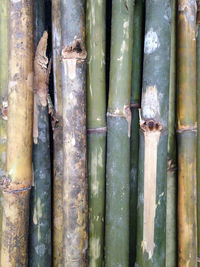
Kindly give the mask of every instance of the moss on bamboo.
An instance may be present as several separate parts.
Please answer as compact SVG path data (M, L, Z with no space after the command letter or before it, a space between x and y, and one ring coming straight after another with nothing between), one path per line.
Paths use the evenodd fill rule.
M33 1L29 0L27 1L10 1L9 24L10 37L9 54L9 71L8 120L7 165L7 174L3 177L2 186L4 197L4 203L2 235L1 262L1 266L26 266L27 262L27 242L28 234L29 202L29 194L31 186L32 174L32 107L33 67Z

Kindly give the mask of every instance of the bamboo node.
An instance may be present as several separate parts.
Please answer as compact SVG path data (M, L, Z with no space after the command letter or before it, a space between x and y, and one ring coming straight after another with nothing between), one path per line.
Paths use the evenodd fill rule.
M76 38L73 43L71 47L71 45L69 45L62 50L62 58L65 59L77 59L79 61L84 61L86 59L87 55L85 48L81 40Z
M200 258L198 256L197 258L197 262L200 263Z
M106 133L107 131L107 127L101 127L99 128L87 129L87 132L90 133Z

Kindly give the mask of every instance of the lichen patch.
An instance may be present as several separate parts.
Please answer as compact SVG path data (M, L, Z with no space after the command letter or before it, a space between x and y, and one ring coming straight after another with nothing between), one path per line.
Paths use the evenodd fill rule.
M153 53L156 49L160 47L160 44L158 36L156 32L152 30L154 29L153 28L149 28L151 29L146 33L145 37L144 48L144 52L145 54L149 54Z

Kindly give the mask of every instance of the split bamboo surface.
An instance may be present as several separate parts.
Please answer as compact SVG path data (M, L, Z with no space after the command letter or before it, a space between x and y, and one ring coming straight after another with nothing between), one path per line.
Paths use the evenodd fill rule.
M60 0L52 0L52 28L53 70L54 92L54 106L56 114L56 117L58 121L56 126L53 132L53 139L54 143L53 148L54 153L53 156L53 266L58 267L63 266L62 261L63 263L63 129L62 116L63 112L62 101L61 73L61 64L60 60L61 52L61 13Z
M63 266L86 266L86 256L88 244L88 235L87 230L88 216L87 193L86 160L86 61L85 38L85 0L78 1L70 0L65 1L61 0L61 27L62 49L61 74L63 109L63 146L64 162L63 191Z
M197 266L197 214L196 210L197 198L196 189L196 153L197 139L196 96L196 1L179 0L178 19L178 29L177 52L177 74L178 78L177 115L178 154L178 186L179 190L178 197L178 265L182 267L187 266Z
M88 176L88 196L89 218L89 223L88 225L89 231L88 266L92 267L95 266L102 266L103 262L104 234L104 221L105 189L106 138L106 98L105 67L105 29L106 15L105 10L106 4L105 0L98 2L99 1L87 0L86 17L86 30L87 44L86 42L88 68L87 71L87 133L88 137L87 139L88 143L87 147L88 151L87 153L88 159L87 158Z
M138 191L138 203L137 256L136 258L138 266L165 266L166 252L166 189L167 167L167 148L168 136L167 132L168 124L169 83L170 71L170 43L171 30L170 17L165 14L171 14L171 7L166 0L161 1L147 1L145 11L145 31L144 50L143 73L143 82L141 108L140 129L139 164Z
M128 266L129 262L129 190L130 168L130 145L131 123L131 113L130 108L131 86L132 57L133 39L133 1L112 1L112 21L111 44L110 73L109 93L107 119L107 127L108 131L107 142L106 186L106 210L105 233L105 266Z
M2 186L4 201L3 213L2 236L1 259L1 266L26 266L27 262L27 247L28 231L29 209L29 199L32 176L32 111L33 101L32 102L33 77L33 1L29 0L27 1L21 1L20 4L16 1L10 1L9 14L8 13L9 21L9 70L8 113L7 156L7 174L2 179Z

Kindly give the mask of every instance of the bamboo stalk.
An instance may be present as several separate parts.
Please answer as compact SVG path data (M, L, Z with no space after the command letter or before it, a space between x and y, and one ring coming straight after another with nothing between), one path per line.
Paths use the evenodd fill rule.
M106 111L105 64L105 9L106 1L104 0L100 2L89 0L87 1L86 20L87 47L88 59L87 84L87 115L88 138L87 137L88 145L88 173L89 193L88 197L89 207L89 238L88 261L88 266L92 267L97 266L102 266L103 262L104 232L104 209L105 187L105 170L106 136L106 126L105 115Z
M129 265L133 267L136 260L136 245L137 223L137 203L138 179L138 168L139 146L139 118L140 98L142 83L142 73L143 51L143 36L144 4L143 0L137 0L135 3L134 10L133 33L133 55L132 78L131 101L131 109L132 115L131 128L130 151L130 219L129 250Z
M67 0L68 1L61 0L61 24L62 48L62 59L61 63L62 67L61 79L62 83L63 107L63 140L64 162L63 193L63 266L86 266L86 256L88 240L87 235L87 219L88 215L87 198L86 160L86 62L85 39L85 1Z
M7 175L3 177L2 187L4 199L3 215L2 236L1 261L1 266L26 266L27 262L27 246L28 230L29 208L29 194L31 186L32 172L32 97L33 75L33 1L29 0L27 1L10 1L9 24L10 37L9 54L9 71L8 120L7 163Z
M54 167L53 194L53 266L57 267L62 267L63 257L63 144L62 109L63 111L62 102L61 72L60 58L61 52L61 19L60 0L52 0L52 33L53 55L53 66L54 88L54 105L56 112L56 117L58 120L58 124L55 128L53 133L54 139L54 159L53 163Z
M29 236L29 266L51 266L51 177L49 131L49 119L47 102L48 88L49 72L50 66L47 70L48 58L46 57L47 41L48 35L45 31L37 47L35 55L34 66L34 108L33 131L33 158L34 180L31 192L31 202Z
M0 47L0 107L1 111L0 122L0 179L2 179L2 177L6 175L6 155L7 133L7 118L8 96L8 22L9 2L7 1L5 2L1 1L0 4L0 34L1 38ZM0 248L1 250L2 236L2 224L3 202L3 195L0 188Z
M132 51L133 43L133 1L112 1L112 21L111 44L110 80L109 101L108 105L107 122L108 131L107 144L107 159L106 201L105 258L105 266L128 266L129 258L129 190L130 168L130 142L131 120L130 102L131 90Z
M197 246L198 244L197 251L198 260L199 260L198 266L200 266L200 26L199 28L200 22L200 1L197 1L197 25L198 29L197 36L197 40L196 44L197 48L196 47L197 55L196 54L197 62L197 73L196 71L197 79L197 125Z
M176 149L175 116L176 112L175 107L176 80L176 8L177 8L175 0L172 0L172 15L171 38L171 47L170 70L170 76L169 99L169 106L168 129L168 157L167 180L167 202L166 225L166 267L175 267L177 262L176 260L177 250L176 237L177 239L176 232L176 200L177 192L176 194L177 183L176 178L177 180L176 163Z
M177 117L178 153L178 204L178 253L179 261L178 265L182 267L187 266L197 266L197 233L196 192L196 150L197 140L196 129L197 125L196 114L196 1L182 0L178 0L178 31L177 54L178 95Z
M152 1L146 1L145 31L144 54L142 100L141 107L140 132L139 165L138 196L138 213L137 246L137 266L165 266L166 252L166 187L167 165L167 143L168 137L167 133L168 121L169 86L170 68L170 23L171 17L165 14L171 14L171 7L168 3L168 0L162 0L158 2Z

